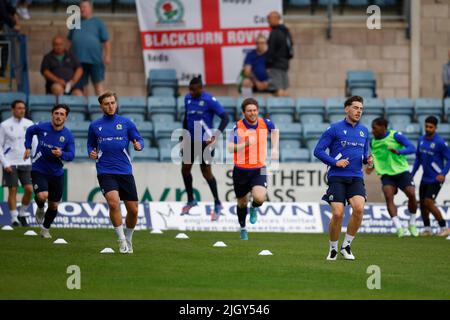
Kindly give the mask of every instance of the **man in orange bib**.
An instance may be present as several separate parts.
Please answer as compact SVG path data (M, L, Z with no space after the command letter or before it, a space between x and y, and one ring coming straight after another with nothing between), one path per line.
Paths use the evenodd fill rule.
M250 221L252 224L256 223L257 217L256 208L260 207L266 199L267 189L266 165L267 145L268 136L270 132L272 145L271 160L278 160L279 155L278 150L279 133L274 124L268 119L258 118L259 110L258 102L252 98L247 98L242 103L241 107L244 118L237 122L230 137L228 146L229 152L234 154L233 184L237 200L237 213L240 226L241 226L240 235L241 240L248 240L248 234L246 228L247 207L249 200L249 195L251 192L252 200L250 211Z

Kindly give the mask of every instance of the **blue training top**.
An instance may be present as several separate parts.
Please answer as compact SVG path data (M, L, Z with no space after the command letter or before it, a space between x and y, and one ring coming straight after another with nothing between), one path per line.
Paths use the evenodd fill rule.
M423 169L422 182L427 183L439 183L435 178L439 175L447 175L450 169L450 150L447 143L442 138L439 134L435 133L431 139L428 139L425 135L420 138L417 149L415 162L412 171L412 175L414 176L421 165Z
M141 151L144 147L144 142L139 133L134 123L130 120L124 117L117 115L110 116L104 115L103 117L94 121L90 124L88 133L87 150L89 155L94 148L96 148L97 154L96 166L98 175L105 174L120 174L127 175L132 174L132 168L131 161L128 150L129 143L136 140L141 144Z
M369 143L369 132L367 128L358 122L354 127L345 119L342 121L334 123L323 133L314 150L314 156L329 166L328 177L334 176L351 177L363 177L362 165L367 163ZM337 160L348 159L349 165L345 168L336 167ZM328 148L330 153L325 153Z
M193 98L189 92L185 97L185 120L187 124L187 130L189 131L192 140L201 141L206 141L214 134L210 131L213 127L213 121L214 115L221 116L225 111L225 110L215 97L206 92L202 92L199 98ZM195 130L196 126L198 130Z
M74 159L75 151L74 139L70 130L64 127L59 131L55 130L50 122L42 122L28 127L25 136L25 149L31 149L33 137L36 135L38 139L38 143L35 155L32 159L32 170L51 176L60 176L64 173L62 160L65 161L70 161ZM60 158L56 157L51 151L56 148L61 148L62 154Z

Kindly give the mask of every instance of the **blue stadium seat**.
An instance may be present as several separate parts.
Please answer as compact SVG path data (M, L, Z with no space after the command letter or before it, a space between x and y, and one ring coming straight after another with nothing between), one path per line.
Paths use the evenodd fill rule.
M330 0L319 0L318 3L321 6L327 6L329 1ZM338 5L340 0L331 0L333 5Z
M367 7L369 3L369 0L346 0L346 4L351 7L358 7L365 6Z
M87 109L88 111L87 103L87 99L83 96L76 96L62 95L64 96L59 96L57 99L58 103L68 105L70 108L70 112L68 120L71 121L84 121L87 117Z
M103 116L103 112L98 101L98 98L95 96L89 96L88 99L88 108L89 118L93 121L102 117Z
M417 146L417 142L420 137L422 133L422 129L420 124L418 123L399 123L395 128L390 126L388 127L390 128L397 131L402 132L406 137L412 141L415 146Z
M53 95L30 95L28 104L32 120L35 121L50 121L51 115L51 110L56 103L56 97Z
M119 97L118 106L119 104L119 113L123 116L131 119L135 122L144 121L147 119L147 99L144 97L133 97L129 96L127 97Z
M324 100L319 98L312 98L302 97L297 99L296 108L296 113L297 113L301 123L305 124L306 123L320 123L324 121L326 114L326 109Z
M394 6L398 4L398 0L375 0L374 4L379 6L382 7L389 7Z
M138 162L143 161L158 162L159 160L159 152L158 148L145 147L142 151L135 151L134 148L131 148L130 157L131 155L132 160Z
M407 98L386 98L385 101L385 107L387 118L391 125L395 128L397 123L409 123L413 121L414 115L414 100Z
M177 93L178 89L178 80L176 74L176 69L151 69L149 73L148 84L148 94L151 96L170 96L174 97Z
M124 6L135 6L135 4L136 0L118 0L118 4Z
M232 121L236 120L236 98L232 97L224 96L216 96L217 101L222 105L225 111L226 112L227 112L230 118L230 121Z
M424 122L425 118L431 115L436 116L441 123L443 116L442 118L443 108L442 103L442 99L434 98L418 98L415 102L415 113L417 117L417 121L420 123Z
M154 136L160 148L163 147L168 144L171 145L178 143L178 138L180 134L182 131L182 123L178 122L170 122L168 123L154 123L153 127L154 129ZM173 133L176 140L172 141L171 142L172 135ZM164 139L166 140L161 140Z
M256 100L257 100L259 108L259 116L262 117L266 117L267 115L267 108L265 99L261 96L257 96L259 97L252 97ZM236 105L236 109L235 111L237 119L241 119L242 117L242 111L241 107L242 103L245 99L244 97L239 97L237 100Z
M87 146L87 138L82 138L78 137L80 138L76 138L74 142L75 146L75 156L74 161L80 162L81 161L90 161L90 158L88 157Z
M36 123L39 122L46 122L51 120L50 112L48 111L34 111L31 116L31 120Z
M87 138L88 134L88 130L90 123L89 121L79 121L77 122L67 122L66 121L65 126L71 131L75 138Z
M340 98L328 98L326 101L326 109L328 117L328 121L332 123L338 121L345 119L344 104L347 98L343 97Z
M303 138L309 150L313 150L322 134L325 131L329 128L330 124L328 123L318 123L316 124L304 124L303 127Z
M363 114L361 119L361 123L366 126L370 128L371 126L372 121L376 118L380 117L384 117L385 109L385 108L384 104L382 100L377 98L364 98L364 109Z
M450 145L450 124L446 123L439 123L438 126L437 131L442 138Z
M275 123L275 126L288 122L290 123L294 121L295 113L296 109L295 100L290 97L269 97L267 100L267 110L271 120Z
M152 96L147 98L147 105L148 115L154 123L161 122L174 121L177 114L177 103L175 97L161 97Z
M348 96L359 95L363 97L376 97L376 80L373 71L367 70L347 70L346 89L346 95Z
M138 131L143 138L147 138L151 141L154 141L154 126L152 122L146 121L137 121L135 123ZM149 146L146 142L144 139L144 144L145 142L147 146Z
M448 121L450 122L450 98L446 98L444 101L444 112Z
M290 5L300 7L307 6L311 5L311 0L289 0L289 3Z
M282 149L280 154L280 158L281 162L285 163L290 162L309 162L310 160L310 152L308 149L302 148L296 148L292 149Z
M301 140L297 139L280 139L279 144L279 146L280 150L287 149L293 149L300 148L301 146Z
M173 161L175 163L181 163L181 159L180 152L178 148L166 147L160 147L159 149L159 153L160 159L159 157L160 162L169 162Z
M278 126L278 128L280 131L280 139L296 139L300 140L302 138L303 134L302 128L302 124L298 123L283 123Z

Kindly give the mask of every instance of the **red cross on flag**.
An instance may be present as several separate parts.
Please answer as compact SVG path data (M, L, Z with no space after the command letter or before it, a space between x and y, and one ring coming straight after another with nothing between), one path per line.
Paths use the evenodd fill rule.
M146 74L149 75L149 69L176 68L180 84L187 84L190 79L199 73L207 84L235 84L241 70L246 53L250 50L255 48L256 37L262 32L267 38L270 30L267 21L267 14L272 11L282 12L282 0L136 0Z

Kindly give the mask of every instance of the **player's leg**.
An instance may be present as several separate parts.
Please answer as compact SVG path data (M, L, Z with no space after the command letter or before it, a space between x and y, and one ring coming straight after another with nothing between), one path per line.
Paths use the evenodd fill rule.
M49 231L50 228L58 213L58 205L61 200L63 192L64 184L64 176L63 175L59 176L47 176L48 186L48 191L47 195L48 201L48 207L45 213L44 221L41 227L41 236L45 238L51 238Z
M399 218L398 217L397 212L397 208L394 203L394 197L397 192L397 188L395 185L391 184L385 184L382 188L383 193L385 198L387 208L392 220L395 228L396 228L398 237L403 237L405 234L405 229L403 228Z
M133 253L133 247L132 240L135 227L137 223L138 217L138 198L136 186L134 178L132 175L128 175L124 176L120 176L116 179L120 179L119 188L119 198L124 201L127 212L126 219L126 227L124 231L127 243L128 249L128 253Z
M120 201L119 192L116 190L112 190L104 194L106 200L108 204L109 210L110 219L115 230L115 232L118 238L119 246L119 253L128 253L128 247L122 221L122 216L120 208Z
M432 236L432 232L430 224L430 218L429 216L430 212L426 206L425 205L425 196L427 188L427 184L421 183L419 187L419 197L420 201L419 203L420 207L421 215L424 225L424 231L419 235L424 236Z
M332 212L332 216L329 225L329 242L330 246L328 255L327 260L333 261L337 259L338 247L338 243L341 231L344 214L344 203L340 202L330 202Z
M185 188L187 194L188 200L186 204L182 209L181 215L185 214L189 214L189 210L193 207L197 205L197 201L194 199L193 188L193 178L191 172L193 164L193 160L192 162L188 163L183 162L181 171Z
M35 171L31 171L31 177L35 195L34 199L36 203L37 207L36 214L35 212L35 217L37 224L41 225L44 221L45 215L44 207L46 202L48 198L48 192L49 188L47 176Z
M256 170L249 173L251 179L252 195L252 200L250 208L250 223L255 224L257 220L257 208L261 206L266 199L267 191L267 177L265 173L264 175L261 169L260 170Z
M236 208L238 219L240 226L240 239L243 240L248 240L248 233L246 227L246 218L248 209L247 207L249 199L249 198L248 194L244 196L240 197L237 198L237 208Z
M441 184L437 183L432 184L426 184L427 188L424 194L424 207L430 212L431 212L434 217L438 222L440 228L439 233L440 236L448 236L450 233L447 227L446 222L441 213L441 212L435 203L435 199L437 196L441 188ZM428 219L428 227L431 225ZM431 227L430 229L429 231L431 231ZM424 223L425 225L425 220Z
M212 193L214 200L214 210L212 213L211 219L214 220L212 221L217 220L221 212L222 208L221 202L218 195L217 182L213 174L212 173L212 166L209 164L201 163L200 166L201 171L204 178L208 184L209 187Z
M24 193L22 197L21 204L19 211L19 220L23 226L29 226L26 218L28 215L27 210L30 203L33 190L31 178L31 166L26 166L19 166L18 171L18 175L20 182L24 189Z
M361 195L355 195L348 200L352 208L352 213L349 220L346 233L345 238L340 251L343 256L348 260L354 260L355 258L351 250L351 244L356 235L358 230L361 225L364 213L365 197Z
M16 205L16 201L18 181L17 170L15 166L11 166L12 172L7 172L4 168L3 173L3 186L8 187L8 195L7 200L8 206L11 216L11 224L14 226L20 226L20 222L18 218L18 213Z
M408 186L403 189L403 191L408 199L408 209L410 213L409 228L409 230L412 236L417 237L419 234L416 226L417 210L417 202L415 194L415 187L413 186Z

